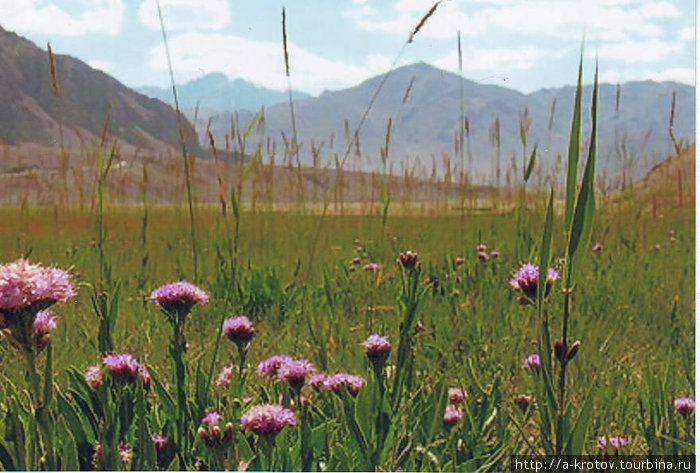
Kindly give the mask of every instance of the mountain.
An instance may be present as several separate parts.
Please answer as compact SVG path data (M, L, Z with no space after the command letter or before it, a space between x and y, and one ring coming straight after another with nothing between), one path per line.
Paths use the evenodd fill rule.
M223 73L211 73L185 84L177 86L178 100L181 108L191 117L195 109L198 105L200 113L206 115L217 114L239 110L257 111L261 108L288 101L288 93L256 86L242 79L229 80ZM145 95L161 100L169 105L173 103L172 89L148 86L135 89ZM293 101L310 97L311 96L302 92L292 91Z
M0 27L0 125L0 142L12 145L29 142L51 147L59 147L61 133L66 144L76 145L82 143L89 146L101 137L107 122L109 135L132 147L159 150L180 147L174 109L160 101L135 92L101 71L93 69L83 62L67 55L54 55L59 92L58 97L54 96L51 80L50 63L48 53L29 41ZM196 145L194 130L185 120L183 132Z
M366 118L359 135L361 158L356 158L354 147L348 159L352 169L375 170L381 166L380 151L385 142L388 118L393 120L388 164L398 173L404 165L412 167L417 163L429 174L434 159L438 168L444 169L444 156L450 157L453 171L458 160L455 156L455 143L460 121L460 77L423 63L400 67L390 74ZM523 154L519 129L519 115L526 110L531 121L528 136L528 154L534 144L538 144L539 160L552 169L566 157L575 89L570 86L524 94L504 87L461 79L469 128L465 154L466 169L471 156L473 169L482 181L493 179L496 166L496 151L490 140L490 132L496 118L500 123L501 150L500 155L501 183L505 182L506 171L515 161L520 172ZM627 180L641 176L672 151L668 127L672 92L677 93L674 132L678 139L695 141L695 87L675 83L643 81L620 85L620 109L616 109L617 85L601 84L599 91L599 170L618 180L624 173ZM342 160L347 148L346 120L352 133L384 76L376 76L352 88L324 93L318 97L299 100L294 103L302 163L313 162L312 143L317 147L322 143L321 161L332 164L337 153ZM280 141L281 135L292 136L288 104L279 104L265 109L265 135ZM222 143L231 127L231 114L224 114L214 118L212 128L218 143ZM588 136L590 127L589 111L592 86L584 86L584 139ZM240 126L244 128L253 115L240 113ZM539 181L545 179L540 170Z

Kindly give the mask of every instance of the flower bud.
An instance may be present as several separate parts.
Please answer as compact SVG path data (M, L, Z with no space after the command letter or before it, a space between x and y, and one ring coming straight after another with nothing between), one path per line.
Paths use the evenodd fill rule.
M581 343L581 342L577 340L571 346L568 351L567 356L567 361L571 360L575 357L579 350Z
M565 360L566 352L566 348L564 344L561 340L557 340L554 345L554 349L556 358L560 361L564 361Z
M418 254L411 251L407 251L400 254L399 259L400 263L404 269L408 270L412 270L416 268L418 260Z

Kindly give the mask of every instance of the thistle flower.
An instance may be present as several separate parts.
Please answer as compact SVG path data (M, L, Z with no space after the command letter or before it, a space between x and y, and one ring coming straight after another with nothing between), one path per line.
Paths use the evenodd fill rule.
M532 396L521 394L513 397L513 402L524 412L528 410L528 408L534 404L534 400Z
M463 413L460 408L454 405L447 405L443 419L445 426L449 428L454 426L458 424L462 421L463 417Z
M378 334L372 334L363 343L366 355L373 364L381 366L387 359L392 349L391 345L386 337L379 336Z
M277 376L278 370L282 364L293 360L292 358L286 355L275 355L258 364L257 368L257 372L261 375L268 380L270 380Z
M220 420L221 420L221 416L218 411L212 409L207 411L205 417L200 421L204 424L211 428L219 424Z
M407 270L412 270L416 268L418 261L418 253L410 251L406 251L401 253L399 257L399 261L402 267Z
M380 269L380 265L374 261L363 266L363 269L368 272L376 272Z
M486 245L482 243L482 244L477 245L476 249L477 253L482 252L486 253L488 249L487 245Z
M103 385L103 374L101 368L98 366L91 366L86 369L85 375L85 380L89 386L93 389L97 389Z
M98 441L94 443L93 448L92 464L93 470L98 471L101 469L102 460L103 456L103 448L102 443Z
M467 397L466 393L460 388L454 387L448 388L448 395L449 401L453 404L461 404Z
M223 368L217 379L216 384L220 387L225 388L229 388L233 374L233 367L234 366L230 365Z
M599 243L596 243L592 246L591 251L594 253L600 253L604 249L604 245L602 243L598 242Z
M30 264L27 260L22 259L0 266L0 312L10 317L28 310L35 312L49 307L54 304L66 302L75 296L75 290L68 272L58 268L52 267L47 268L36 264Z
M329 376L324 373L320 373L310 377L308 380L308 384L313 388L318 391L318 390L325 389L325 384Z
M490 258L488 253L484 251L479 251L481 252L477 252L477 258L482 262L488 262Z
M156 435L152 436L152 441L156 452L162 452L168 446L169 442L169 437L167 436L159 435Z
M118 453L123 464L126 469L130 465L133 458L133 448L128 444L123 442L118 445Z
M184 281L180 281L164 285L154 290L150 296L150 300L158 304L167 312L171 312L188 313L194 305L207 306L209 299L208 294L190 282Z
M35 336L38 349L44 348L50 342L50 334L57 326L58 317L50 311L38 311L34 320L32 328Z
M306 360L292 359L281 363L277 371L277 377L279 381L289 384L293 389L298 390L303 386L307 377L313 373L314 369L313 365Z
M597 447L599 449L605 451L609 449L615 452L619 452L620 448L628 444L628 438L620 436L610 437L602 436L598 438Z
M146 389L150 386L151 379L150 375L146 369L134 359L132 355L127 353L119 354L107 354L102 359L102 363L107 369L114 380L124 382L133 382L140 376Z
M357 257L353 257L351 261L351 264L355 266L359 266L361 263L361 258Z
M496 250L495 250L491 252L490 255L492 259L498 259L500 256L500 252Z
M325 389L340 395L343 386L345 386L351 395L356 396L362 389L365 383L364 377L356 376L345 373L339 373L327 378L325 382Z
M541 366L541 360L539 354L535 353L534 353L530 355L524 360L523 366L528 369L538 371Z
M537 296L537 288L539 280L539 267L533 264L528 263L522 265L513 275L509 282L512 289L516 291L521 291L523 295L519 298L519 302L524 305L532 302ZM554 282L559 278L559 274L556 270L549 268L546 280L545 296L548 295Z
M687 417L694 412L695 404L693 398L679 398L674 401L674 406L676 411L680 414Z
M244 346L251 341L254 336L255 332L253 324L246 316L240 316L238 317L230 318L225 320L222 327L224 335L230 340L240 346Z
M455 264L455 266L459 267L463 265L465 263L465 259L462 257L456 257L454 262Z
M254 406L241 416L240 421L240 430L252 432L258 435L271 438L275 436L287 426L293 427L297 425L296 417L292 411L283 407L284 406L267 404Z

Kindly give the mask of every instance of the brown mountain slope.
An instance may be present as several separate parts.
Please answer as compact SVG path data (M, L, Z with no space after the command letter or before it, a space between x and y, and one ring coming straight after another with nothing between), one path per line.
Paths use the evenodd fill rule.
M50 78L50 65L48 53L27 40L0 27L0 141L11 145L28 142L54 147L60 145L61 125L65 144L73 146L80 143L87 145L102 135L106 120L109 115L109 132L111 136L134 147L155 150L179 146L175 114L171 107L159 101L134 92L103 72L93 69L83 62L67 55L55 55L55 61L60 93L58 98L53 93ZM185 127L186 136L195 136L192 127L187 123Z

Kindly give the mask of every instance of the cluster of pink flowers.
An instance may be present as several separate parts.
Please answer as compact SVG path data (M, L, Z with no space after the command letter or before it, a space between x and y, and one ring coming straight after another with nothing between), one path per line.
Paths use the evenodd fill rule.
M34 320L32 329L35 337L36 337L37 348L40 349L44 348L49 342L51 333L57 326L58 317L50 311L39 311Z
M287 426L294 427L298 424L294 413L280 405L267 404L254 406L241 416L240 421L240 430L252 432L260 436L269 437L274 437Z
M494 250L489 253L487 245L483 244L478 244L476 248L477 258L482 262L487 262L491 259L496 259L500 257L500 251Z
M286 355L275 355L259 363L256 372L268 380L271 380L277 376L278 369L282 364L293 360L294 359Z
M69 274L64 270L54 267L47 268L37 264L31 264L27 260L21 259L14 262L0 266L0 313L11 317L16 314L29 310L35 312L47 308L56 303L63 303L74 297L76 293Z
M605 451L611 450L617 452L624 446L628 444L628 438L620 436L602 436L598 438L597 445L597 449Z
M381 266L377 263L375 262L371 262L363 266L363 269L368 272L372 272L375 273L379 271L380 267Z
M286 355L275 355L257 364L257 372L267 380L275 379L280 382L289 384L293 388L297 390L301 389L305 383L307 378L312 375L315 370L313 366L309 361L301 359L295 359Z
M150 296L150 300L160 305L166 312L188 312L195 305L206 306L209 301L209 297L207 293L190 282L184 281L180 281L164 285L154 290Z
M224 321L222 329L224 335L230 340L240 346L244 346L250 342L254 336L255 332L253 323L245 316L238 316L240 317L229 318Z
M369 360L374 364L383 365L392 350L392 347L387 338L376 334L372 334L363 342L365 353Z
M233 441L234 431L234 426L231 422L227 422L222 433L220 426L221 416L218 411L212 409L212 410L207 411L205 417L201 420L202 426L197 430L198 435L203 441L208 448L223 448L227 446Z
M311 377L308 383L313 388L318 391L327 391L339 394L342 392L343 385L351 395L356 396L361 391L365 384L365 379L361 376L352 375L345 373L339 373L332 375L328 375L324 373L320 373Z
M233 374L234 369L232 365L230 365L223 368L218 377L216 383L220 387L225 388L229 388Z
M695 404L694 400L691 398L679 398L674 400L674 404L675 410L680 414L684 416L688 416L694 412Z
M85 375L86 382L94 389L98 389L104 383L103 372L104 368L112 379L118 382L129 383L134 382L140 377L146 389L150 388L151 381L151 377L149 372L143 365L136 361L132 355L127 353L117 354L114 353L103 356L102 360L102 366L91 366L87 368Z
M519 291L523 294L518 300L523 305L530 303L536 299L540 274L539 267L533 264L528 263L522 265L513 275L509 282L511 287L515 291ZM548 270L546 281L545 296L548 295L554 282L559 278L559 273L551 267Z

